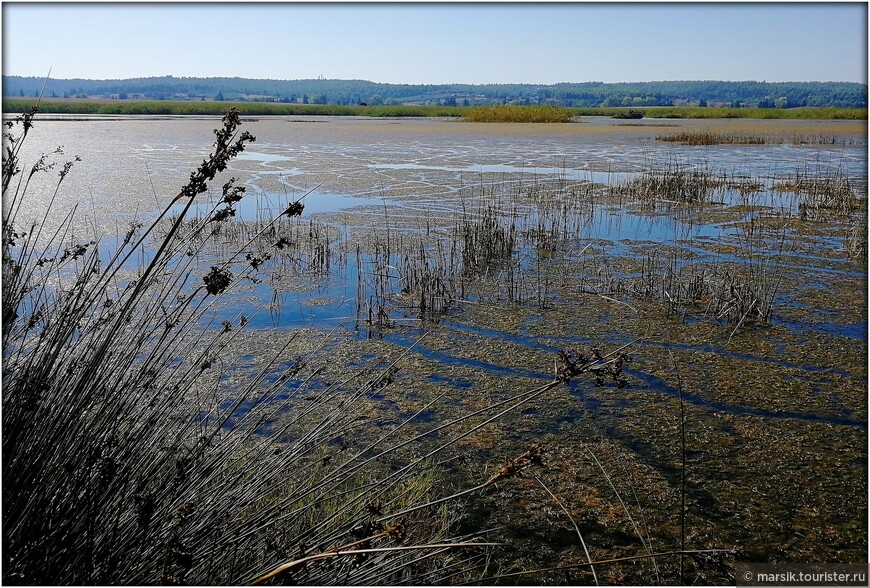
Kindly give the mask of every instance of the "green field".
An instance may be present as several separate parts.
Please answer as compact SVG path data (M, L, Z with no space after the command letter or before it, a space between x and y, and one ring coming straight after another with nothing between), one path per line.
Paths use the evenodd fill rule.
M208 115L221 116L231 107L237 108L243 116L292 115L394 117L461 117L467 120L496 120L500 122L555 122L551 115L555 109L541 106L468 107L399 105L393 106L326 105L249 102L202 101L79 100L71 99L43 99L39 106L40 112L49 114L114 115ZM831 120L867 120L867 108L836 108L832 107L780 109L766 108L650 107L640 108L646 118L695 118L804 119ZM557 117L560 121L579 116L612 116L630 109L625 108L593 107L589 108L559 108L558 113L569 113L569 117ZM3 113L15 113L27 111L33 106L33 99L7 98L3 100ZM512 116L505 117L477 116L494 112L509 112ZM543 111L549 116L539 117Z

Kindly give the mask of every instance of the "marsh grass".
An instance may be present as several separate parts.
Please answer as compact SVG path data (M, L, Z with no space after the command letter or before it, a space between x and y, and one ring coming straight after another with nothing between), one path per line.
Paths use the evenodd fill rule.
M470 107L462 112L463 121L472 122L511 123L560 123L569 122L574 115L568 108L549 106L530 106L496 105L494 106L486 106Z
M560 260L571 251L590 221L596 187L589 183L577 183L558 178L549 182L537 182L531 185L511 184L473 187L461 196L459 210L435 231L427 226L389 231L375 237L373 252L357 251L358 267L357 309L364 322L386 327L394 324L396 310L412 313L420 321L436 320L461 305L484 302L531 303L545 309L551 305L557 289L565 285L568 279Z
M673 134L656 136L656 140L660 141L680 143L686 145L717 145L721 144L738 145L762 145L772 143L780 144L783 140L770 137L745 135L726 134L709 131L692 131Z
M737 191L740 195L742 199L746 200L751 196L757 194L765 189L765 184L760 180L749 176L731 175L726 177L725 182L725 186L729 189Z
M833 173L826 174L803 172L775 183L772 189L775 191L793 193L799 196L798 205L799 217L803 220L830 220L834 218L849 218L862 210L866 210L867 202L866 187L862 193L848 175L841 170L837 170Z
M796 195L796 215L799 220L812 222L837 223L841 228L843 251L851 259L867 259L867 188L866 183L857 182L839 168L832 173L812 173L806 171L773 183L772 190L779 192Z
M666 135L662 135L655 137L658 141L679 143L685 145L705 146L716 145L779 145L788 143L796 145L849 145L856 144L856 140L848 137L843 137L815 135L794 135L790 138L767 135L747 135L723 133L709 130L701 131L688 131Z
M686 262L679 252L662 252L655 250L648 253L643 261L639 275L631 277L618 276L605 266L599 266L598 280L585 287L584 291L596 294L607 294L639 300L651 301L664 305L667 314L685 319L689 317L702 317L735 326L734 331L744 324L769 322L781 278L781 271L771 256L746 249L747 256L738 263L706 262Z
M714 194L725 185L725 179L715 177L708 171L694 168L676 161L670 161L665 169L647 171L636 177L610 188L611 194L632 202L636 202L648 207L664 204L670 205L677 204L704 205L712 202Z
M862 140L846 136L840 137L829 135L816 135L794 134L787 140L782 142L789 142L794 145L857 145L864 144Z
M299 104L219 101L121 100L115 101L99 100L45 99L41 102L40 113L47 114L114 115L187 115L220 116L230 108L234 108L244 116L294 115L329 116L408 117L463 117L462 107L438 106L417 106L407 105L385 106ZM3 112L26 112L30 107L30 101L5 97L3 101Z
M249 318L241 315L214 326L213 310L220 299L264 269L250 257L249 246L262 239L269 243L304 207L291 206L277 219L241 230L223 227L245 190L232 179L224 183L219 201L203 218L187 218L191 204L254 137L239 131L239 112L230 110L216 134L214 149L173 201L183 203L183 212L169 219L169 207L149 226L134 224L106 259L93 242L66 244L72 216L53 235L43 235L38 221L22 232L15 217L31 176L52 169L43 159L23 173L17 154L33 125L35 110L20 119L21 133L15 136L12 122L5 137L3 233L3 580L15 584L239 584L271 576L303 584L399 583L464 578L485 560L482 542L450 535L463 496L490 488L491 482L438 500L444 489L432 458L449 452L454 443L579 374L606 368L607 360L572 366L558 379L416 434L407 429L414 417L382 430L368 417L371 398L391 385L403 355L377 359L325 381L319 376L332 365L327 340L306 347L298 333L288 333L253 372L237 372L244 351L237 346ZM226 228L246 244L225 256L203 248ZM153 239L153 251L133 273L123 268ZM307 226L312 243L321 241L313 225ZM57 188L73 167L62 166ZM448 441L428 442L447 433ZM289 223L301 232L302 221Z
M99 100L53 99L41 99L41 113L56 114L162 115L222 115L230 107L238 109L244 116L293 115L375 116L380 117L403 116L464 117L468 111L477 107L427 106L400 105L394 106L329 105L240 102L145 100ZM660 106L635 109L624 107L579 107L565 108L570 117L589 116L623 117L630 110L638 110L646 118L709 119L725 118L750 119L860 120L867 120L867 108L814 107L781 109L680 107ZM31 100L7 97L2 100L4 112L21 113L29 111ZM511 108L563 108L540 106L511 106Z
M235 215L224 216L220 207L216 206L205 216L188 215L181 220L178 231L189 247L184 255L216 260L229 257L244 248L244 260L254 270L267 266L271 271L267 274L296 277L309 277L330 275L335 267L344 267L347 246L341 231L312 217L302 218L297 215L281 215L276 218L225 222ZM157 236L165 235L178 219L179 215L171 215L156 230Z
M661 106L659 107L644 107L640 110L645 118L709 119L726 118L759 119L799 119L828 120L867 120L867 108L808 107L802 108L775 109L761 108L726 108ZM606 116L610 117L629 111L629 107L588 107L584 108L572 108L571 112L577 116Z
M84 101L58 99L42 101L41 112L55 114L128 115L218 115L233 107L245 116L293 115L332 116L405 117L457 117L476 122L567 122L573 116L567 108L544 106L498 106L467 107L401 105L387 106L291 104L240 102L154 101L140 100L116 101L90 100ZM29 108L29 101L8 98L3 100L4 112L23 112Z
M459 240L463 243L462 253L467 272L485 271L488 267L511 259L517 244L517 227L515 222L503 222L504 217L515 219L517 213L504 215L495 206L487 205L475 214L469 215L464 214L457 232L454 236L454 240Z
M619 271L606 256L596 259L597 274L586 279L580 289L588 293L655 302L663 305L668 315L682 317L701 317L733 326L732 337L743 324L770 322L783 274L782 257L794 248L792 205L788 200L781 209L772 210L769 199L775 192L766 181L744 176L727 175L717 178L701 170L694 170L672 162L666 170L646 173L609 190L626 203L639 203L644 207L655 208L659 203L671 206L721 203L729 190L737 192L746 211L735 225L736 246L728 256L699 254L678 234L674 234L674 245L651 247L642 254L637 271ZM682 227L690 227L693 221L688 209L677 207L671 211L677 218L686 214Z
M551 185L513 186L473 190L470 201L478 204L464 206L451 225L434 232L391 233L389 251L385 250L387 240L381 239L377 262L369 272L363 268L360 291L368 323L391 325L397 309L411 312L418 320L439 320L441 316L465 304L506 302L521 305L531 304L546 309L558 304L560 294L579 286L581 291L607 296L612 300L631 299L661 303L668 315L701 317L732 326L769 320L781 275L776 259L789 248L788 228L774 234L762 215L765 183L750 177L730 176L715 177L707 172L672 162L667 169L648 172L614 187L604 187L553 181ZM609 254L596 255L592 275L583 265L591 244L585 237L592 222L597 198L616 197L621 206L640 204L642 208L667 208L687 234L700 205L721 204L727 191L737 191L749 212L734 234L740 239L733 255L702 259L680 244L680 235L676 233L674 247L650 248L639 258L638 273L629 275Z
M844 249L850 258L861 259L867 260L868 254L867 247L868 237L867 214L861 216L859 221L851 223L844 231Z
M407 352L377 358L336 375L328 340L305 344L300 333L286 333L277 348L245 377L236 369L247 352L239 347L249 318L241 315L218 326L212 312L220 300L272 270L322 276L347 263L338 252L351 249L334 228L302 216L302 198L275 218L239 223L232 212L246 191L230 179L209 211L198 217L187 216L191 204L252 137L237 133L238 113L226 117L211 155L175 200L185 207L176 217L165 211L153 225L131 227L109 260L98 257L94 242L67 243L63 229L46 244L36 231L16 232L14 209L27 192L25 179L15 189L17 140L10 136L10 158L4 162L4 251L4 371L3 375L4 581L11 583L177 583L418 584L496 580L485 569L487 544L454 530L466 498L496 490L541 466L546 453L536 445L482 473L466 489L447 488L439 464L451 460L455 444L581 375L594 375L597 383L626 387L621 349L605 356L598 349L564 351L553 363L553 379L531 389L511 389L479 409L414 430L410 425L425 407L395 425L378 426L371 400L408 383L399 371ZM443 231L375 232L370 252L357 247L358 311L372 326L393 327L392 305L404 305L423 317L440 316L470 297L546 307L561 277L557 272L566 250L580 238L594 203L592 187L560 181L521 186L503 198L483 188ZM664 558L674 553L656 553L614 487L645 551L641 558ZM154 254L131 273L121 268L145 246ZM586 555L584 566L608 566ZM591 455L612 487L607 470ZM32 117L21 122L29 132Z
M777 219L770 220L763 212L754 209L736 230L737 246L731 255L699 256L684 242L676 241L673 246L651 248L642 256L639 271L628 274L616 271L606 258L597 262L597 280L589 280L584 288L589 293L614 295L618 297L652 302L663 305L667 315L682 318L702 318L732 326L731 337L744 325L769 324L782 282L784 268L782 260L794 247L793 228L789 222L783 224Z

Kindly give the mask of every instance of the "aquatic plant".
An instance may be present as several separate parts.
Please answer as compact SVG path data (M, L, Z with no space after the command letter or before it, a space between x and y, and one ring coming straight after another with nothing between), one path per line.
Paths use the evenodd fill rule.
M494 106L480 106L467 108L462 114L463 120L470 122L513 123L560 123L569 122L573 116L570 110L566 108L553 106L527 106L505 105L496 105Z
M832 173L817 173L801 172L775 183L772 188L774 191L795 193L799 198L797 205L799 219L804 220L830 220L834 218L849 218L858 212L866 210L867 205L866 186L863 194L859 192L853 180L843 171L838 169Z
M753 315L763 322L769 322L782 280L783 268L779 258L789 249L791 240L789 227L785 226L775 231L772 240L765 230L763 218L753 214L741 227L739 232L740 258L742 267L741 278L736 279L729 287L734 294L728 312L741 315L733 334L749 315Z
M463 571L479 562L480 544L448 536L451 519L430 506L433 469L424 459L400 458L407 443L395 440L399 427L368 438L359 417L373 391L389 384L397 360L377 361L324 385L316 377L328 359L315 350L299 354L299 333L292 333L248 375L233 374L240 353L235 344L249 318L241 315L214 330L207 319L218 302L243 280L255 278L259 265L241 249L202 275L193 263L200 250L192 236L227 221L221 214L245 192L231 181L224 184L223 197L195 228L182 231L186 210L253 137L239 130L239 112L230 110L217 132L213 151L175 198L185 209L164 228L170 206L149 226L133 225L108 258L101 257L95 242L65 244L72 217L53 235L43 235L39 221L21 232L16 217L29 180L18 159L22 141L33 125L33 111L19 120L24 132L16 137L8 126L4 163L3 278L3 504L4 582L27 584L234 584L252 581L294 558L315 559L284 574L304 583L354 583L401 582L433 573L430 565L454 549L472 549L462 562L437 566L436 578ZM126 263L143 244L160 232L149 263L131 270ZM30 176L53 168L42 158L30 169ZM393 458L406 464L397 472L385 465ZM57 187L72 169L64 164Z
M117 115L177 115L220 116L230 108L236 109L244 116L267 116L272 115L402 117L463 117L463 108L454 106L376 105L301 104L219 101L126 100L108 101L57 99L42 101L40 111L44 114ZM3 98L3 112L26 112L30 106L29 100Z
M277 581L311 584L435 583L479 577L489 543L455 530L463 499L500 485L541 464L541 451L533 447L465 490L454 491L439 475L457 443L574 378L588 373L623 386L621 352L564 355L555 362L553 379L530 389L514 390L492 402L420 431L408 427L425 407L394 425L378 427L371 403L397 381L404 352L339 369L328 353L328 337L309 341L298 331L267 341L271 353L246 370L238 365L248 351L238 346L250 318L241 314L217 324L215 310L245 282L256 282L276 264L294 265L315 272L330 272L331 238L322 225L302 219L301 197L274 219L239 223L234 212L247 191L230 178L203 214L187 216L195 201L254 137L239 131L240 113L231 109L217 131L213 151L154 222L136 223L101 255L99 241L67 242L75 218L70 214L54 234L42 235L44 220L21 232L16 215L29 185L18 159L21 142L33 125L33 112L20 119L24 135L6 134L3 225L3 456L4 582L27 584L230 584ZM430 253L408 258L399 274L394 272L395 253L407 247L388 233L375 246L375 322L390 320L384 300L394 294L394 278L418 296L414 304L426 314L455 296L453 278L466 276L456 249L432 250L440 265L430 265ZM512 257L515 228L506 234L485 209L481 218L461 224L483 253L473 258L477 272L502 256ZM54 169L48 159L39 159L29 175ZM57 189L73 166L62 165ZM130 266L144 248L144 264Z
M46 99L41 102L41 112L47 114L172 115L221 115L229 107L237 108L244 116L293 115L400 117L464 117L469 110L478 107L398 105L376 105L299 104L229 101L115 100L82 100L71 99ZM867 108L812 107L780 109L776 108L727 108L652 106L641 109L645 118L709 119L721 118L833 120L867 120ZM565 107L569 117L592 116L621 117L632 108L626 107ZM5 96L2 101L4 112L23 113L29 110L31 102L26 99ZM551 108L545 107L525 106L520 108Z
M656 140L660 141L680 143L686 145L717 145L721 144L742 145L761 145L771 143L782 143L782 139L771 137L745 135L727 134L710 131L686 131L684 132L657 136Z
M867 120L867 108L810 107L800 108L720 108L681 106L651 106L643 108L644 118L708 119L734 118L753 119L800 119L823 120ZM611 117L629 111L628 107L576 107L570 109L574 116L606 116Z
M775 258L782 253L786 243L784 233L780 245L772 250L766 249L764 244L759 244L754 221L750 221L748 227L742 229L741 253L736 262L726 263L717 259L690 262L682 248L677 247L668 252L653 248L642 259L640 273L633 277L617 276L606 265L599 266L598 281L585 286L583 292L616 295L663 304L668 315L683 316L700 316L735 325L734 333L741 325L755 321L769 322L777 292L782 279L782 271Z
M844 230L843 243L843 247L847 255L851 258L866 259L868 254L867 250L868 234L867 216L866 212L855 216Z
M629 201L638 202L646 206L654 207L658 204L709 204L715 191L724 185L723 179L715 177L703 169L696 169L672 159L665 169L646 171L638 176L611 188L611 194L625 198Z
M501 222L502 215L491 205L485 207L476 214L464 215L454 239L463 243L462 256L467 272L484 271L489 265L508 260L512 257L516 246L516 223L512 222L506 226ZM508 214L508 218L515 218L515 215Z
M472 190L471 200L479 202L475 207L462 204L462 209L443 230L436 233L420 230L412 236L386 231L386 237L375 236L373 253L366 255L358 250L358 313L367 323L382 326L391 325L391 308L415 312L419 319L435 319L468 298L524 304L533 300L538 306L547 307L554 278L548 273L546 259L554 254L559 243L578 234L584 215L574 213L576 208L585 208L589 198L590 184L579 186L558 181L555 186L537 185L531 188L505 186Z
M385 241L376 238L375 245L375 250L371 256L364 256L360 247L356 247L357 279L357 285L356 308L357 316L371 326L384 327L392 325L392 317L387 305L394 292L394 275L389 238Z
M724 133L710 130L703 130L699 131L689 131L657 136L656 141L671 142L687 145L705 146L725 144L732 145L759 145L772 144L777 145L788 143L799 145L821 145L854 144L855 140L847 137L812 135L794 135L790 138L770 135L748 135Z

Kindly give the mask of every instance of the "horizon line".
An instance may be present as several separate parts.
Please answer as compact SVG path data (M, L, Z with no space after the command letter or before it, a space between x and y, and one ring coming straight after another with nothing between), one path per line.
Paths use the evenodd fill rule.
M360 78L285 78L251 77L223 75L180 75L170 74L117 78L112 77L96 78L79 77L65 78L46 76L11 74L3 73L3 77L31 78L44 80L69 81L81 80L86 81L115 81L138 80L166 78L185 79L231 79L287 82L308 81L326 81L363 82L375 84L405 86L438 86L461 85L481 86L490 85L518 85L551 86L566 84L639 84L682 82L762 83L771 84L822 83L838 83L868 85L867 81L835 80L796 80L774 81L751 79L732 80L720 79L674 79L642 80L607 82L599 80L544 82L526 82L520 81L502 82L382 82Z

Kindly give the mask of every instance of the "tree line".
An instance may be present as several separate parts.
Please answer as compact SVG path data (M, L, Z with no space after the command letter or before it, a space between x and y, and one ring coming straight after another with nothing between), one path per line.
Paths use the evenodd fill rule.
M3 76L3 95L7 97L36 96L42 91L44 97L179 100L220 100L314 104L352 105L411 104L457 106L501 104L545 104L571 107L624 106L667 106L678 105L778 108L805 107L867 107L867 84L844 82L672 81L619 83L587 82L546 85L526 84L385 84L362 80L308 79L300 80L282 80L215 77L203 78L169 76L112 80L50 79L35 77Z

